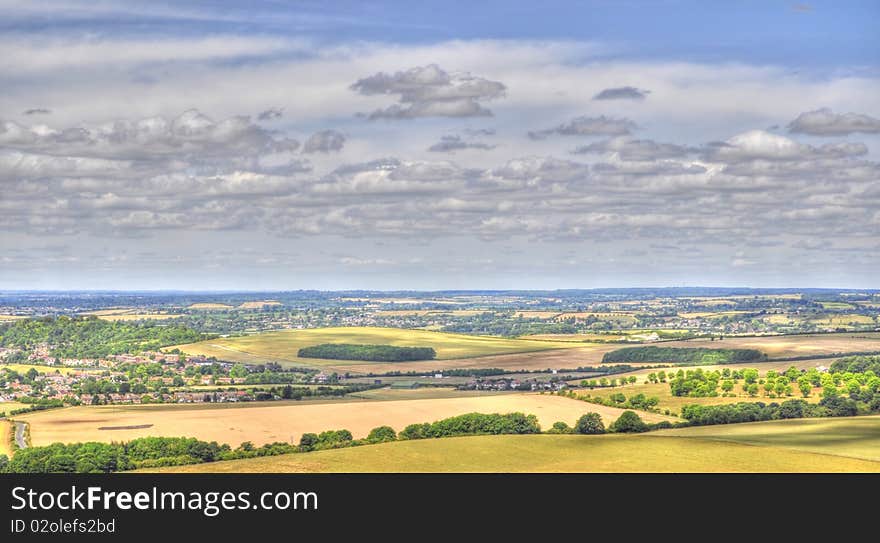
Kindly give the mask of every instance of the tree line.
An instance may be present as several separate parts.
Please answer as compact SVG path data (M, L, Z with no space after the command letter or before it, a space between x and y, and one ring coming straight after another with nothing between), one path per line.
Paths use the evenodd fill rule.
M342 448L400 440L424 439L471 435L538 434L541 428L535 415L520 413L493 414L469 413L428 423L410 424L399 433L389 426L374 427L365 439L353 439L352 433L345 429L303 434L298 445L280 442L272 443L257 447L250 442L244 442L233 450L229 445L181 437L150 437L140 438L124 443L102 443L94 442L67 444L57 443L48 446L19 449L11 460L0 454L0 472L21 473L107 473L137 469L192 464ZM657 427L645 424L633 411L627 411L606 430L598 414L590 413L581 418L573 431L563 423L558 423L547 433L603 433L607 431L626 432L643 432ZM560 424L566 428L565 432L557 431Z
M699 365L728 364L764 360L768 357L760 351L753 349L729 349L685 348L645 346L643 347L630 347L619 349L606 353L602 358L602 363L641 362L669 362L686 365Z
M429 347L401 347L389 345L330 343L300 348L297 355L302 358L315 358L322 359L396 362L426 360L433 360L436 356L436 351Z

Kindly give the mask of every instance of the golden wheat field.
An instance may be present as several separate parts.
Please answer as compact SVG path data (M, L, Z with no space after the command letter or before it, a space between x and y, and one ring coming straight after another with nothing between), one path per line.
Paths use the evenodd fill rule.
M13 435L13 423L6 420L0 420L0 455L6 455L7 457L11 457L13 453L12 443ZM0 404L0 411L4 410L2 404Z
M256 444L298 441L303 433L345 428L351 431L355 438L365 437L376 426L388 425L399 431L409 424L433 421L470 412L493 413L521 412L536 415L544 428L549 428L555 421L563 421L572 426L583 413L598 412L608 424L616 419L623 410L595 405L563 397L528 393L465 397L379 401L336 401L325 403L274 403L203 405L118 406L77 407L49 410L21 415L15 418L29 423L32 445L37 446L58 442L98 441L125 441L144 436L185 436L235 445L248 440ZM647 421L675 420L666 416L650 414L643 417Z

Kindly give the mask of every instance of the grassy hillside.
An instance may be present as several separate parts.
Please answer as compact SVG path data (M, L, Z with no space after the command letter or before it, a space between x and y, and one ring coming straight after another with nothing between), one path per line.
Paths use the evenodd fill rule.
M539 341L443 333L421 330L368 327L340 327L302 330L289 330L269 332L242 337L224 338L177 346L183 351L192 354L201 354L226 360L253 363L271 361L288 364L317 366L344 365L347 361L300 358L298 352L301 348L328 343L376 344L404 347L430 347L435 349L439 360L476 357L497 354L518 353L579 346L568 342Z
M654 434L660 436L671 436L776 447L829 455L835 455L858 458L880 462L880 416L821 419L795 419L779 421L697 427L661 431Z
M638 435L577 436L562 435L482 436L396 442L371 446L170 468L161 471L186 472L880 472L880 417L862 417L849 419L829 419L810 421L783 421L680 430Z

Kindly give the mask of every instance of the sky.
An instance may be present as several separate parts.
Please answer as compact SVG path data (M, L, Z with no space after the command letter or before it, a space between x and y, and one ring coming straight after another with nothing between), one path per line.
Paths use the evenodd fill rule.
M702 286L879 288L880 241L880 2L685 1L483 2L312 2L0 0L0 289L386 290L499 289Z

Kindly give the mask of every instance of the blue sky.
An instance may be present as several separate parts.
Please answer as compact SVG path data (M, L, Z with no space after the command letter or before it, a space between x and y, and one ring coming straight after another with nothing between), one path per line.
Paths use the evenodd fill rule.
M0 288L140 288L279 289L302 288L556 288L687 285L875 287L880 253L880 35L873 26L880 15L878 2L320 2L140 2L67 0L23 2L0 0L0 86Z

